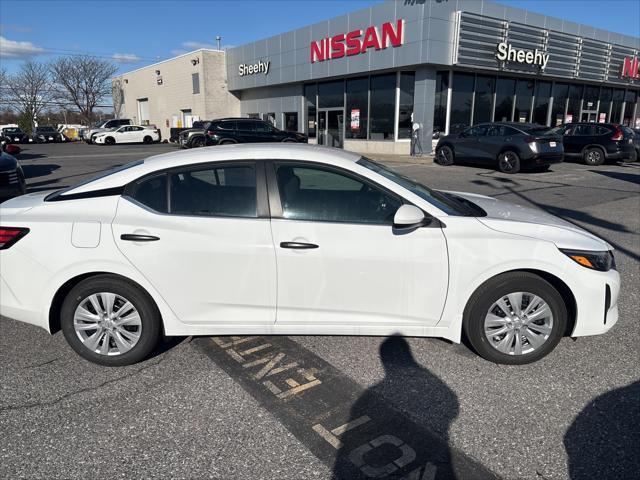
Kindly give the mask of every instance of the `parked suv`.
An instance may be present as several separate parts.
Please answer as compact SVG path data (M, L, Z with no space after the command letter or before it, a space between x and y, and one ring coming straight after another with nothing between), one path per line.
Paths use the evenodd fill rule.
M193 124L193 128L181 131L178 135L178 142L182 148L195 148L205 146L205 130L209 121L195 121Z
M258 119L242 118L226 118L213 121L206 127L205 138L206 145L218 145L238 143L277 142L290 142L307 143L308 139L306 135L298 132L289 132L280 130L274 127L269 123Z
M551 132L548 127L534 124L503 122L479 124L458 133L440 137L436 149L436 162L442 165L450 165L457 161L482 164L490 166L497 166L499 170L505 173L516 173L523 168L536 168L545 171L551 164L562 162L563 158L563 147L561 137Z
M93 143L95 135L111 130L118 128L122 126L131 124L131 119L112 119L97 124L90 128L82 131L82 137L86 143L90 144Z
M29 135L21 130L19 127L3 127L1 130L1 135L6 138L10 140L10 143L29 143Z
M66 138L53 127L54 126L46 125L36 127L32 137L34 142L41 143L47 143L52 142L57 143L66 141Z
M630 160L634 157L635 151L632 131L617 124L603 123L579 123L565 124L552 130L563 137L565 156L569 158L580 158L586 164L592 166L600 165L609 160Z

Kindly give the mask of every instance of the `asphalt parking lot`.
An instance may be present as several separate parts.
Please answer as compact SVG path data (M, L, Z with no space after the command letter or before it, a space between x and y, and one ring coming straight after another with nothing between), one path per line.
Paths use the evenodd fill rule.
M538 363L520 367L498 366L484 361L464 347L436 339L317 336L184 338L170 340L147 362L124 368L105 368L85 362L68 347L61 333L51 336L37 328L0 317L0 478L156 478L321 479L392 475L411 462L407 480L453 478L558 479L635 478L640 470L640 333L638 311L640 296L640 162L590 167L572 162L556 165L548 172L507 175L483 168L464 166L441 167L426 160L403 158L390 161L399 171L437 188L470 191L543 208L608 240L617 250L616 262L622 277L619 323L606 336L562 340L554 352ZM179 149L167 144L104 147L81 144L26 145L20 158L30 191L59 188L136 159ZM260 350L274 352L274 363L256 364L253 355ZM286 383L274 373L288 367Z

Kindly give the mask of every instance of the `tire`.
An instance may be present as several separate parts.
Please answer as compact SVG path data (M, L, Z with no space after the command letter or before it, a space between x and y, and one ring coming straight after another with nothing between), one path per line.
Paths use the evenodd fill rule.
M122 366L136 363L146 358L156 346L160 338L161 328L160 314L154 302L148 294L138 286L120 277L113 275L98 275L82 281L71 290L63 302L60 316L62 331L69 345L82 357L94 363L107 366ZM123 318L132 320L116 327L113 322L118 322L120 317L114 316L112 320L100 319L90 299L93 295L102 311L113 310L116 316L123 307L128 309L123 314ZM82 307L90 314L90 318L73 320ZM105 303L105 293L114 295L111 310ZM89 344L94 341L94 335L98 335L94 348ZM86 328L76 330L76 323ZM127 300L134 311L124 305ZM139 322L132 316L137 311ZM95 325L95 329L85 327ZM111 322L105 326L106 321Z
M109 145L114 145L116 143L114 138L112 137L106 137L104 143L104 144Z
M145 136L143 139L143 143L146 144L150 144L154 141L153 140L151 136Z
M435 161L440 165L444 166L448 166L453 165L455 159L455 155L451 147L447 146L443 146L438 149L437 148Z
M510 272L495 277L487 281L474 292L465 309L463 324L464 333L474 350L483 358L494 363L516 365L531 363L541 359L554 349L564 334L567 318L567 309L560 293L549 283L537 275L525 272ZM511 311L511 320L496 304L500 301L510 310L509 296L517 302L518 298L517 293L521 293L520 302L521 315L514 315ZM539 311L541 316L549 311L549 315L530 320ZM545 310L533 296L543 301L547 305ZM485 333L486 328L498 333L492 336ZM528 315L523 315L532 304L534 308ZM518 354L518 344L520 342L520 353ZM497 346L501 345L502 351Z
M505 151L500 153L498 157L498 167L501 172L509 174L514 174L519 172L521 168L521 164L519 155L513 151Z
M223 140L219 142L219 145L228 145L234 144L238 143L232 140Z
M205 142L203 137L196 137L190 142L189 147L190 148L199 148L205 146Z
M583 161L586 165L593 166L598 166L603 164L605 160L605 156L603 150L599 148L595 147L591 147L586 149L583 153Z
M296 143L298 142L294 139L288 138L286 138L282 140L282 143Z

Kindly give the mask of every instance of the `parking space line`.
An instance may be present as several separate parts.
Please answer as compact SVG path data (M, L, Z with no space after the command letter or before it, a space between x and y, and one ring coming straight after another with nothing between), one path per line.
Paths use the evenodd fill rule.
M332 469L335 477L353 480L369 478L414 480L455 479L497 479L495 475L485 467L448 444L446 440L392 407L388 401L375 391L365 389L327 362L287 337L229 337L197 338L194 343L273 415L315 455Z

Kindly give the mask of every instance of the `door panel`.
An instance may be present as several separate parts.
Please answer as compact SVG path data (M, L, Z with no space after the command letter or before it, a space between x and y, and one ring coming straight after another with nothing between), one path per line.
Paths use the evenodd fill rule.
M400 234L392 228L393 216L403 200L376 186L342 171L315 165L284 162L277 165L277 174L270 183L277 210L282 209L282 218L272 218L272 229L278 265L277 323L282 324L303 324L307 323L376 325L385 324L412 324L435 325L439 320L447 291L448 273L447 251L444 236L440 228L422 228ZM286 248L290 242L307 248Z

